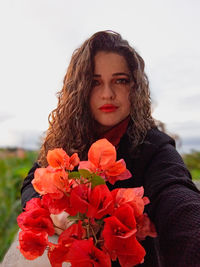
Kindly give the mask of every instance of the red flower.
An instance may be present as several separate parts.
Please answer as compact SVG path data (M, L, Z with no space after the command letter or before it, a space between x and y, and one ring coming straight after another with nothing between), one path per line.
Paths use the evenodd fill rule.
M88 217L93 218L99 219L108 214L112 214L111 213L114 207L113 203L113 199L111 193L107 187L106 185L99 185L95 187L94 188L91 192L91 193L89 197L89 202L87 214Z
M65 151L61 148L55 148L57 149L50 150L48 151L47 156L47 160L50 166L52 166L54 168L59 168L64 167L64 166L69 164L69 157Z
M91 146L88 153L88 161L81 161L79 164L79 169L87 169L107 179L110 183L114 184L117 180L123 180L131 177L131 173L126 169L126 165L124 161L120 160L116 162L116 150L114 146L106 139L100 139L91 145Z
M38 208L42 208L41 199L39 198L33 198L27 202L26 205L25 209L23 210L27 211L32 210Z
M131 177L131 173L126 169L126 165L123 159L116 161L116 148L104 138L94 143L90 148L88 154L88 161L82 161L79 165L79 158L75 152L70 158L63 149L55 149L48 152L47 159L49 166L46 168L38 168L35 172L32 183L35 189L43 197L33 199L27 203L25 211L18 216L17 220L19 227L23 230L19 235L20 250L24 257L32 260L42 255L48 245L48 255L50 262L53 267L62 267L62 262L70 262L72 267L111 267L111 259L115 261L118 257L119 262L122 267L131 267L139 264L143 262L145 254L145 250L137 240L142 240L148 235L152 237L156 236L155 228L144 211L144 206L149 203L148 197L143 197L144 193L143 187L137 188L124 188L116 189L110 192L108 188L98 176L99 175L112 184L119 180L123 180ZM80 219L78 222L73 224L62 232L58 239L58 243L54 244L48 241L48 235L54 235L54 230L53 223L50 216L55 217L53 214L59 214L62 212L67 212L64 217L64 223L69 223L65 219L69 215L73 216L77 215L75 220ZM91 172L84 171L69 173L78 164L80 169L85 169Z
M78 240L84 238L85 236L85 229L82 227L81 222L80 220L78 223L79 224L74 224L61 233L58 240L58 244L54 244L50 243L49 242L50 248L48 252L48 256L51 263L52 267L62 267L62 263L67 261L67 254L71 245L74 241L74 240Z
M69 250L70 245L68 246L64 246L61 244L57 244L49 243L48 257L52 267L62 267L62 263L67 261L67 254Z
M34 187L34 188L38 193L42 195L50 193L50 194L54 194L54 198L62 198L63 194L63 192L65 193L69 191L70 189L71 184L68 179L68 174L65 170L73 170L74 166L78 165L79 161L80 161L76 152L70 158L67 154L63 149L53 149L55 150L48 151L47 158L49 165L47 168L40 168L36 169L32 183Z
M131 242L130 237L132 237L136 232L136 223L133 211L130 206L126 205L125 206L118 208L113 215L109 217L104 219L105 223L103 231L103 236L105 241L105 245L109 252L112 251L116 251L116 253L120 253L118 252L125 250L127 253L130 245L131 247Z
M70 158L67 154L62 148L55 148L57 149L49 150L47 156L47 160L50 166L51 166L54 168L61 168L69 170L73 170L75 166L76 166L79 164L79 160L80 161L77 153L74 153Z
M35 259L43 254L46 247L48 243L48 234L45 232L41 232L25 231L21 231L19 234L19 249L20 251L26 259L30 260L34 260Z
M41 232L47 232L50 236L54 234L55 232L52 220L51 220L49 212L45 209L43 208L34 208L36 209L26 211L20 214L17 218L17 222L19 226L22 230L31 230Z
M125 205L120 207L114 212L113 216L104 219L105 223L104 228L102 233L105 243L105 247L109 252L113 260L115 260L117 256L121 262L121 266L125 267L127 265L124 265L125 259L124 260L125 255L133 258L131 262L132 266L140 263L143 259L145 254L145 250L143 248L136 239L135 235L136 231L136 223L133 210L129 205Z
M70 157L69 161L69 165L65 168L68 170L73 170L75 166L77 166L79 164L80 160L77 153L75 153Z
M144 262L145 251L144 249L139 242L135 239L134 238L132 245L134 249L131 255L127 254L121 255L123 254L118 254L118 259L121 267L132 267L136 265L140 264Z
M144 191L143 187L139 187L137 188L122 188L114 189L111 193L113 197L115 204L116 207L119 207L125 204L128 204L133 208L135 217L137 217L143 214L144 208L145 205L149 203L149 201L147 197L143 197L144 193Z
M114 184L116 181L121 180L125 180L133 176L131 174L126 168L126 164L124 160L122 159L121 159L116 162L116 164L117 162L119 166L119 164L124 166L125 167L125 171L121 172L123 173L116 172L116 175L114 175L114 170L118 169L117 168L117 163L116 165L114 168L110 168L106 173L107 177L107 180L112 184Z
M146 213L144 214L143 214L137 218L137 231L136 236L138 240L143 240L147 237L146 236L154 237L158 237L157 236L156 230L154 225L150 220Z
M58 214L65 210L68 205L69 207L69 197L68 197L65 195L64 194L62 198L56 199L52 198L52 194L47 194L42 197L42 205L47 209L48 209L51 214Z
M87 185L83 184L79 184L79 185L75 187L71 190L70 199L70 200L71 211L73 211L73 214L70 213L70 212L70 210L67 209L65 210L71 214L70 215L75 215L78 212L82 213L86 213L88 208L88 198L90 193L90 189Z
M77 240L73 242L71 246L67 255L68 262L69 261L70 261L73 267L86 267L90 266L99 267L110 267L111 263L109 255L94 246L92 239L91 238L88 240Z
M54 194L54 198L60 198L63 196L63 192L67 192L68 191L70 186L69 183L68 179L68 175L65 171L61 170L56 170L49 166L50 167L44 168L37 168L34 174L34 178L32 182L34 188L39 194L43 195L49 193Z
M86 236L86 231L82 226L82 222L80 221L76 224L74 224L72 225L64 231L63 231L59 237L58 242L61 244L65 244L63 245L69 244L73 242L75 241L73 240L81 240L85 238Z

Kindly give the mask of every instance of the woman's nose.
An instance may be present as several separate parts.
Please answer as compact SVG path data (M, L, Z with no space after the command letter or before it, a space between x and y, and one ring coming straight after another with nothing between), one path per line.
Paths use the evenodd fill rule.
M111 84L105 83L103 86L102 91L102 95L101 95L103 99L114 99L115 97L115 93L114 89L113 89Z

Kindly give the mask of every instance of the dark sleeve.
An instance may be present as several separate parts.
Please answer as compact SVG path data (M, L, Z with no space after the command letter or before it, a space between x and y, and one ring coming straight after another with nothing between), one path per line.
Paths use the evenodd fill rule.
M21 202L22 208L24 208L26 204L26 202L33 198L38 197L39 197L39 195L34 189L31 183L34 177L34 173L36 169L40 167L38 164L39 163L34 163L33 167L30 170L27 176L24 180L21 190Z
M191 180L190 174L186 168L180 156L172 145L164 145L153 158L145 175L145 194L149 197L151 202L148 206L148 212L150 217L155 224L158 235L160 249L163 259L165 267L195 267L200 266L200 194L198 190Z

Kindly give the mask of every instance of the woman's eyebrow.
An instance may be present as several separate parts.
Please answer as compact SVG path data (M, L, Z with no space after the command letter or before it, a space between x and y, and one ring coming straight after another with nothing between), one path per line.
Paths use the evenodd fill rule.
M128 77L129 79L130 77L131 76L127 73L121 72L117 73L112 74L112 76L117 76L124 75Z
M113 73L112 76L123 76L121 75L125 76L124 75L128 77L129 79L130 77L130 75L126 73L122 72L117 73L119 72L115 73ZM99 74L95 74L92 76L97 78L102 76Z

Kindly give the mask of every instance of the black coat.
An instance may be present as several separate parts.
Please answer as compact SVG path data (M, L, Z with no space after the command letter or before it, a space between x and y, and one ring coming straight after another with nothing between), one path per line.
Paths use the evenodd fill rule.
M147 253L144 263L138 266L153 267L195 267L200 266L200 195L198 190L191 180L191 176L184 164L182 159L176 150L174 140L167 135L155 128L149 131L143 143L135 151L131 151L131 144L126 133L121 139L117 152L118 159L124 158L127 168L133 174L130 179L116 182L115 185L107 184L110 190L119 187L133 187L144 186L145 196L150 198L150 204L146 206L146 211L156 227L158 238L153 238L147 237L142 244L145 248ZM31 183L35 169L39 167L36 162L24 182L22 189L22 206L25 206L26 201L39 195L34 190ZM111 266L119 266L118 262L114 262Z

